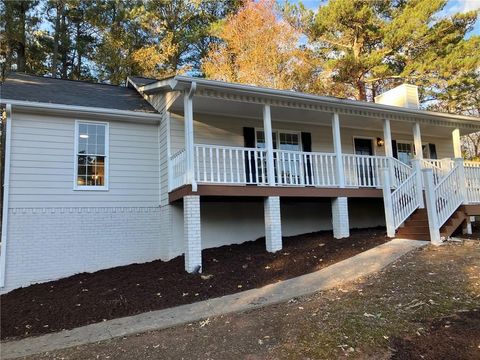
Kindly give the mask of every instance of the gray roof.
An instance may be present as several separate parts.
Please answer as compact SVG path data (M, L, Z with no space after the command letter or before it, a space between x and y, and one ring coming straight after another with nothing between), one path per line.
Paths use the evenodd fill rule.
M66 80L47 77L35 76L18 73L10 73L0 87L0 100L16 100L67 105L103 108L111 109L153 113L156 110L133 88L81 81Z
M128 86L135 85L133 86L140 87L149 84L159 81L159 79L154 78L150 78L133 76L129 76L128 79Z

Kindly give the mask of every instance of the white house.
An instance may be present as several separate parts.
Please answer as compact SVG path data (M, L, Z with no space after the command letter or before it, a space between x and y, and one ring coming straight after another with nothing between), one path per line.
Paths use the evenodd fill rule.
M348 100L179 76L162 80L130 78L126 87L12 74L0 87L0 102L6 113L4 188L0 262L1 292L82 272L159 259L167 260L184 253L186 271L201 271L201 249L266 237L267 251L276 251L282 248L282 236L332 229L336 238L348 237L350 229L387 224L387 235L429 239L438 244L462 224L468 224L471 215L480 215L480 169L477 164L461 160L460 136L480 130L480 119L463 116L419 110L415 87L405 86L376 99L383 104Z

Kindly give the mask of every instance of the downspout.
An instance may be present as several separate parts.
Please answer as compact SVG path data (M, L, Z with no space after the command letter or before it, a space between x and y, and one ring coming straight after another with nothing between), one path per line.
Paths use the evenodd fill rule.
M195 180L194 161L194 136L193 113L193 97L196 91L197 84L194 80L190 86L187 96L187 100L186 105L189 105L184 110L186 115L185 119L190 119L185 124L188 128L188 144L189 148L186 152L187 156L187 162L188 180L191 184L193 193L197 191L197 184Z
M0 244L0 288L4 288L5 284L6 258L7 241L8 223L9 197L10 173L11 144L12 118L12 109L11 104L6 104L6 128L5 145L4 178L3 198L2 219L1 246Z

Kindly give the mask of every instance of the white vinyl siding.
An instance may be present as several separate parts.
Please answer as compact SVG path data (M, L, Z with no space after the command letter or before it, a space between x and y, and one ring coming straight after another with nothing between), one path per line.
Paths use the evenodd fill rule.
M74 157L75 120L70 118L14 113L12 124L12 145L10 203L10 208L75 207L147 207L159 205L159 170L158 125L113 121L109 122L110 139L109 144L109 192L79 192L73 190L72 179L75 164Z

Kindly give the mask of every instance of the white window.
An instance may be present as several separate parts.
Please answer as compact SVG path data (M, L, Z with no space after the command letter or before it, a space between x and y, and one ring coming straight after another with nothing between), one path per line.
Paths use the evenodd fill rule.
M273 148L283 150L298 151L302 150L301 146L300 133L296 132L277 131L273 131L272 134L273 144ZM265 148L264 130L256 130L256 148Z
M76 121L75 136L75 162L74 189L79 190L108 190L108 143L109 131L108 123L93 122L87 121Z
M413 157L413 147L412 143L405 142L401 142L397 141L397 148L398 160L406 164L410 164L410 161Z

